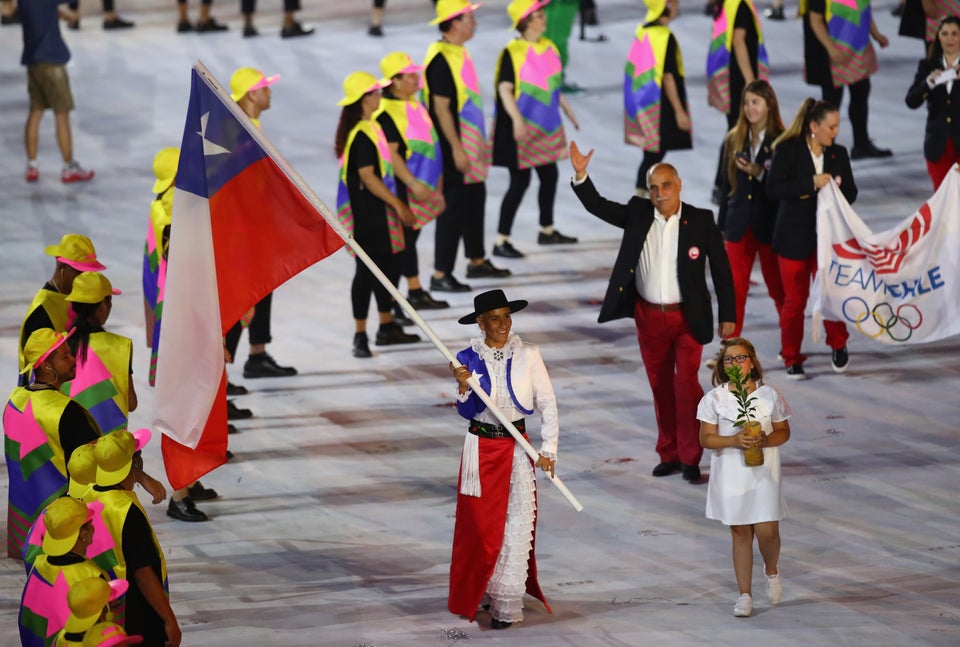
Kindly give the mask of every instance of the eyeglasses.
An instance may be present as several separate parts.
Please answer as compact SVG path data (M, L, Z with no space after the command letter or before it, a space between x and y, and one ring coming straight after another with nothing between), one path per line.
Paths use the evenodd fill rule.
M738 355L736 356L725 356L721 359L724 365L730 365L735 362L738 364L742 364L751 358L747 355Z

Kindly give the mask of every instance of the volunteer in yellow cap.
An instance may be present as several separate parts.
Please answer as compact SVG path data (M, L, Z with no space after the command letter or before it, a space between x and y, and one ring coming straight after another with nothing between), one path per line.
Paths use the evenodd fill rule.
M129 588L125 597L125 628L132 633L144 636L151 645L178 645L180 641L180 630L174 613L169 603L166 561L160 545L133 487L142 465L140 452L150 439L150 431L143 429L132 433L123 429L104 436L97 442L94 453L97 464L96 483L89 496L103 506L102 517L106 531L111 535L118 564L114 569L115 575L129 581Z
M106 276L98 272L85 272L77 277L67 298L76 313L76 333L68 341L76 359L76 381L67 385L65 392L89 410L104 433L127 428L129 413L137 408L137 396L131 376L133 363L132 340L103 329L112 311L112 296L121 294L120 290L114 288Z
M71 586L67 595L67 604L70 614L63 629L57 635L52 647L82 647L83 640L89 629L100 622L112 622L113 614L110 609L110 604L125 594L128 588L127 580L115 579L108 582L98 577L91 577L77 581Z
M20 337L19 372L26 367L22 349L32 333L41 328L50 328L59 333L72 326L74 314L64 298L71 292L73 282L80 273L90 271L94 272L106 270L106 266L99 262L92 242L88 237L78 234L65 234L59 244L47 246L44 253L57 259L53 276L37 293L28 309L21 326Z
M279 365L270 354L266 352L266 344L272 340L271 329L272 292L264 297L255 307L253 315L248 323L250 349L248 358L244 365L243 374L246 378L280 377L297 375L297 370L293 367ZM232 97L248 117L260 128L259 118L262 112L268 110L271 104L271 91L270 86L280 79L279 75L267 76L255 68L243 67L233 73L230 84ZM225 338L225 346L228 353L228 362L232 363L238 346L243 327L238 321L228 332Z
M335 152L340 162L337 202L338 218L372 260L395 286L399 280L399 255L405 248L403 224L413 225L415 221L410 209L396 194L396 180L389 145L382 129L373 116L379 107L382 87L389 83L385 80L379 80L367 72L358 71L348 75L343 82L344 95L338 102L342 109L335 137ZM376 298L380 326L376 336L377 345L405 344L419 341L419 335L405 333L392 315L392 296L361 260L356 258L356 268L351 290L352 311L355 324L352 354L359 359L372 357L365 327L372 295Z
M53 501L44 513L43 553L38 555L29 573L23 590L18 621L21 645L45 645L50 643L50 638L64 628L67 619L62 610L67 607L69 587L89 578L107 579L106 573L86 558L86 551L92 542L94 534L91 509L81 501L68 497L61 497Z
M82 642L82 647L118 647L126 645L136 645L144 642L144 637L134 634L128 634L123 627L111 622L104 622L95 625L87 631ZM167 642L164 647L177 647L179 643L179 638L177 643Z
M67 490L66 464L75 448L100 438L100 429L84 407L61 392L61 387L75 376L75 360L66 341L71 333L58 333L49 328L41 328L33 333L27 341L24 351L26 365L24 375L33 375L33 382L26 386L18 386L11 394L3 415L9 491L7 542L8 556L23 560L24 540L28 529L44 508Z
M561 92L562 68L560 56L554 44L544 36L548 24L543 8L549 0L514 0L507 8L508 15L519 35L501 52L496 69L497 102L493 136L493 164L509 169L510 184L501 204L498 231L492 255L509 258L521 258L525 255L513 246L510 237L515 216L531 179L531 168L536 170L540 184L538 205L540 230L537 241L540 245L573 244L578 238L564 235L555 229L553 215L558 177L557 161L566 157L566 141L561 114L561 109L575 128L579 127L575 115Z

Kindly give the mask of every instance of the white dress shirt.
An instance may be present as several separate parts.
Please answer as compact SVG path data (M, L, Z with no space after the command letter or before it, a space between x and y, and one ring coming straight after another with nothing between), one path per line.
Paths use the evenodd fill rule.
M643 246L636 271L636 288L639 296L649 303L658 304L674 304L682 302L677 271L678 239L681 217L681 209L668 219L655 210L654 218Z

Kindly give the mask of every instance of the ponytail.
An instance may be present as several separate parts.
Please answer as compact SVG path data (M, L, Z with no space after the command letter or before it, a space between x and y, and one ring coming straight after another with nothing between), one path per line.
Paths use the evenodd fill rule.
M808 97L801 104L790 126L773 142L774 149L782 142L790 139L806 137L808 124L812 122L820 124L827 115L839 111L833 103Z

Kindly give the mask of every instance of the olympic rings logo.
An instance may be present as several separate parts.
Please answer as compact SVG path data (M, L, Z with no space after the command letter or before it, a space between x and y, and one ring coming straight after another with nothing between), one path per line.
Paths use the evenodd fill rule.
M870 338L875 339L886 333L890 339L896 342L907 342L923 322L922 313L916 305L906 302L895 309L891 304L885 302L876 304L871 311L862 297L849 297L844 301L842 309L843 316L849 321L855 324L858 330L864 335Z

